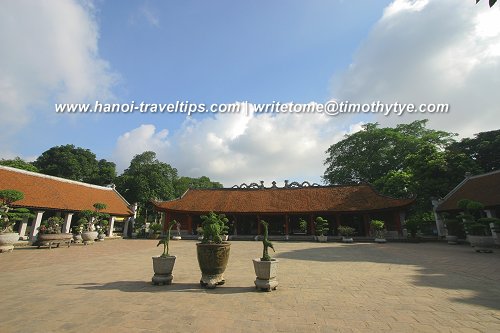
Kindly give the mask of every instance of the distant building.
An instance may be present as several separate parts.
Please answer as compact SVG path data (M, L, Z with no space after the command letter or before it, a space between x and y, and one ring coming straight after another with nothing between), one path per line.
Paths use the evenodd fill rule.
M348 225L356 228L358 236L370 236L370 229L369 224L372 219L379 219L385 221L387 229L395 235L401 235L402 230L401 226L407 209L415 199L397 199L381 195L370 186L365 184L344 186L300 186L294 187L286 184L284 188L277 188L274 183L272 188L264 188L263 185L252 188L196 189L188 189L182 197L171 201L154 202L157 211L163 212L167 221L174 219L181 223L184 232L192 233L201 223L200 215L213 211L219 213L224 213L230 219L231 229L230 234L243 235L256 235L260 233L260 226L258 222L261 218L269 223L269 234L274 235L287 235L300 234L299 219L305 219L308 223L308 234L314 234L314 219L319 216L326 218L330 225L330 235L336 234L337 226L342 225Z
M16 224L21 237L25 236L28 228L31 241L36 237L41 221L51 216L60 216L64 218L63 232L70 232L71 223L74 215L82 210L94 210L93 204L98 202L107 204L107 208L102 211L111 215L109 223L108 237L112 235L115 221L122 221L135 214L130 205L113 187L103 187L27 171L4 166L0 166L0 190L13 189L23 192L25 198L16 202L12 206L29 208L35 214L35 218L30 221L26 220Z
M484 205L485 213L487 217L500 217L500 170L473 176L468 176L442 199L443 200L433 202L435 211L437 214L446 212L455 215L461 211L458 206L458 202L463 199L467 199L480 202ZM444 229L443 224L438 215L436 215L436 221L437 227L440 232L439 236L444 236Z

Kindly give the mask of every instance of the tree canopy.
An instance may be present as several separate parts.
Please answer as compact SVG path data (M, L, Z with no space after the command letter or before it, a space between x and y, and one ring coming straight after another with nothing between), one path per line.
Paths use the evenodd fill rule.
M53 147L41 154L34 163L40 172L46 174L73 180L99 185L106 185L112 183L116 176L115 163L107 161L103 159L99 161L96 159L96 155L89 150L69 144L67 145Z
M446 149L455 142L455 134L427 128L427 120L420 120L407 124L400 124L393 128L382 128L376 123L365 124L361 131L348 135L344 139L333 145L327 150L326 169L323 178L328 184L350 184L364 182L373 184L377 190L384 194L396 197L417 196L417 209L423 211L431 208L431 197L445 196L451 189L463 179L466 172L479 173L481 169L476 162L461 151Z
M175 190L175 197L179 197L183 195L187 189L192 188L222 188L223 186L220 182L211 181L209 177L203 176L198 178L184 177L180 177L176 180L174 184Z
M19 157L17 157L13 159L1 159L0 161L0 165L2 165L15 168L33 172L38 172L38 170L32 163L24 161L24 160Z

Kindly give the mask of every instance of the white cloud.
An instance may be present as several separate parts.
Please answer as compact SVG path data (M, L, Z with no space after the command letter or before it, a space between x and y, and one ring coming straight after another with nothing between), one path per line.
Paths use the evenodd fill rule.
M165 131L157 129L152 125L143 125L119 137L115 151L114 158L120 170L125 169L133 156L146 150L152 150L156 152L159 159L176 167L181 175L195 177L204 175L221 182L226 186L263 180L269 185L274 179L282 184L285 179L292 181L310 181L319 182L325 168L323 164L326 149L348 132L359 130L360 124L350 125L351 118L338 118L317 114L266 114L256 115L250 110L249 114L218 114L214 117L194 118L187 118L179 130L168 137Z
M385 125L393 125L418 119L429 118L431 127L459 133L465 137L481 131L498 129L498 115L500 76L500 7L479 6L472 2L459 2L451 0L396 0L386 8L384 14L355 55L349 69L336 79L333 94L336 99L370 103L379 100L391 103L397 101L401 103L449 103L451 112L446 115L409 115L402 117L392 116L388 117L378 116L371 119Z
M38 117L35 110L43 108L44 118L53 114L46 107L55 101L74 103L112 97L111 88L117 78L110 70L107 62L100 58L98 50L98 29L90 3L83 4L73 0L47 1L21 1L3 1L0 5L0 43L2 47L0 54L0 113L3 128L0 132L0 142L8 142L7 137L16 132ZM0 144L0 151L8 149Z

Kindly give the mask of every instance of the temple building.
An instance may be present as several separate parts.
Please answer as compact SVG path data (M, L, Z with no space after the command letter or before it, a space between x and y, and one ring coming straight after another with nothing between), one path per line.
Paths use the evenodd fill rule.
M59 216L64 218L63 232L69 232L74 215L84 210L94 210L93 204L98 202L106 204L106 208L102 212L110 214L108 236L112 236L117 223L123 225L123 221L134 215L134 208L112 187L106 187L89 184L4 166L0 166L0 190L10 189L19 191L24 194L24 198L13 203L12 206L28 208L35 214L35 218L17 222L15 228L19 233L21 238L28 234L31 241L35 239L41 222L51 216Z
M269 234L274 235L297 235L304 234L299 227L299 219L303 219L308 222L307 234L314 234L314 221L316 217L321 216L329 221L330 229L329 235L336 235L338 225L347 225L355 228L358 236L370 237L372 233L369 224L372 219L384 220L388 232L396 237L402 234L402 224L404 220L406 211L415 199L397 199L382 195L375 191L370 185L366 184L339 186L326 186L292 183L285 182L285 187L279 189L273 181L273 187L265 188L261 182L260 186L256 184L251 186L216 189L188 189L181 198L168 201L154 202L157 211L163 212L167 221L174 219L181 224L183 231L189 234L194 233L196 229L201 223L200 215L213 211L217 213L224 213L230 221L230 235L256 235L260 233L260 219L267 221L269 225Z

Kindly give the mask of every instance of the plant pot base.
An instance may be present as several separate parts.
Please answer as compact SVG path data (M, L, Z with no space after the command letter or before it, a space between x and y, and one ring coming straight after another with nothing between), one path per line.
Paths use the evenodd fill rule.
M208 289L212 289L216 288L217 285L223 285L225 282L225 278L224 280L223 274L208 275L202 274L202 276L200 280L200 285Z
M172 236L172 240L180 240L183 238L180 236Z
M0 253L7 252L12 252L14 248L14 245L3 245L1 246L0 247Z
M343 243L353 243L353 238L351 238L343 237L342 240Z
M384 238L376 238L374 239L375 243L377 243L382 244L387 242L388 241Z
M275 277L268 280L262 279L257 278L254 282L257 290L265 291L269 292L272 290L276 290L279 283L278 282L276 278L277 277Z
M170 285L172 284L173 276L172 274L166 274L168 275L162 274L154 274L154 275L152 278L152 284L155 285Z

